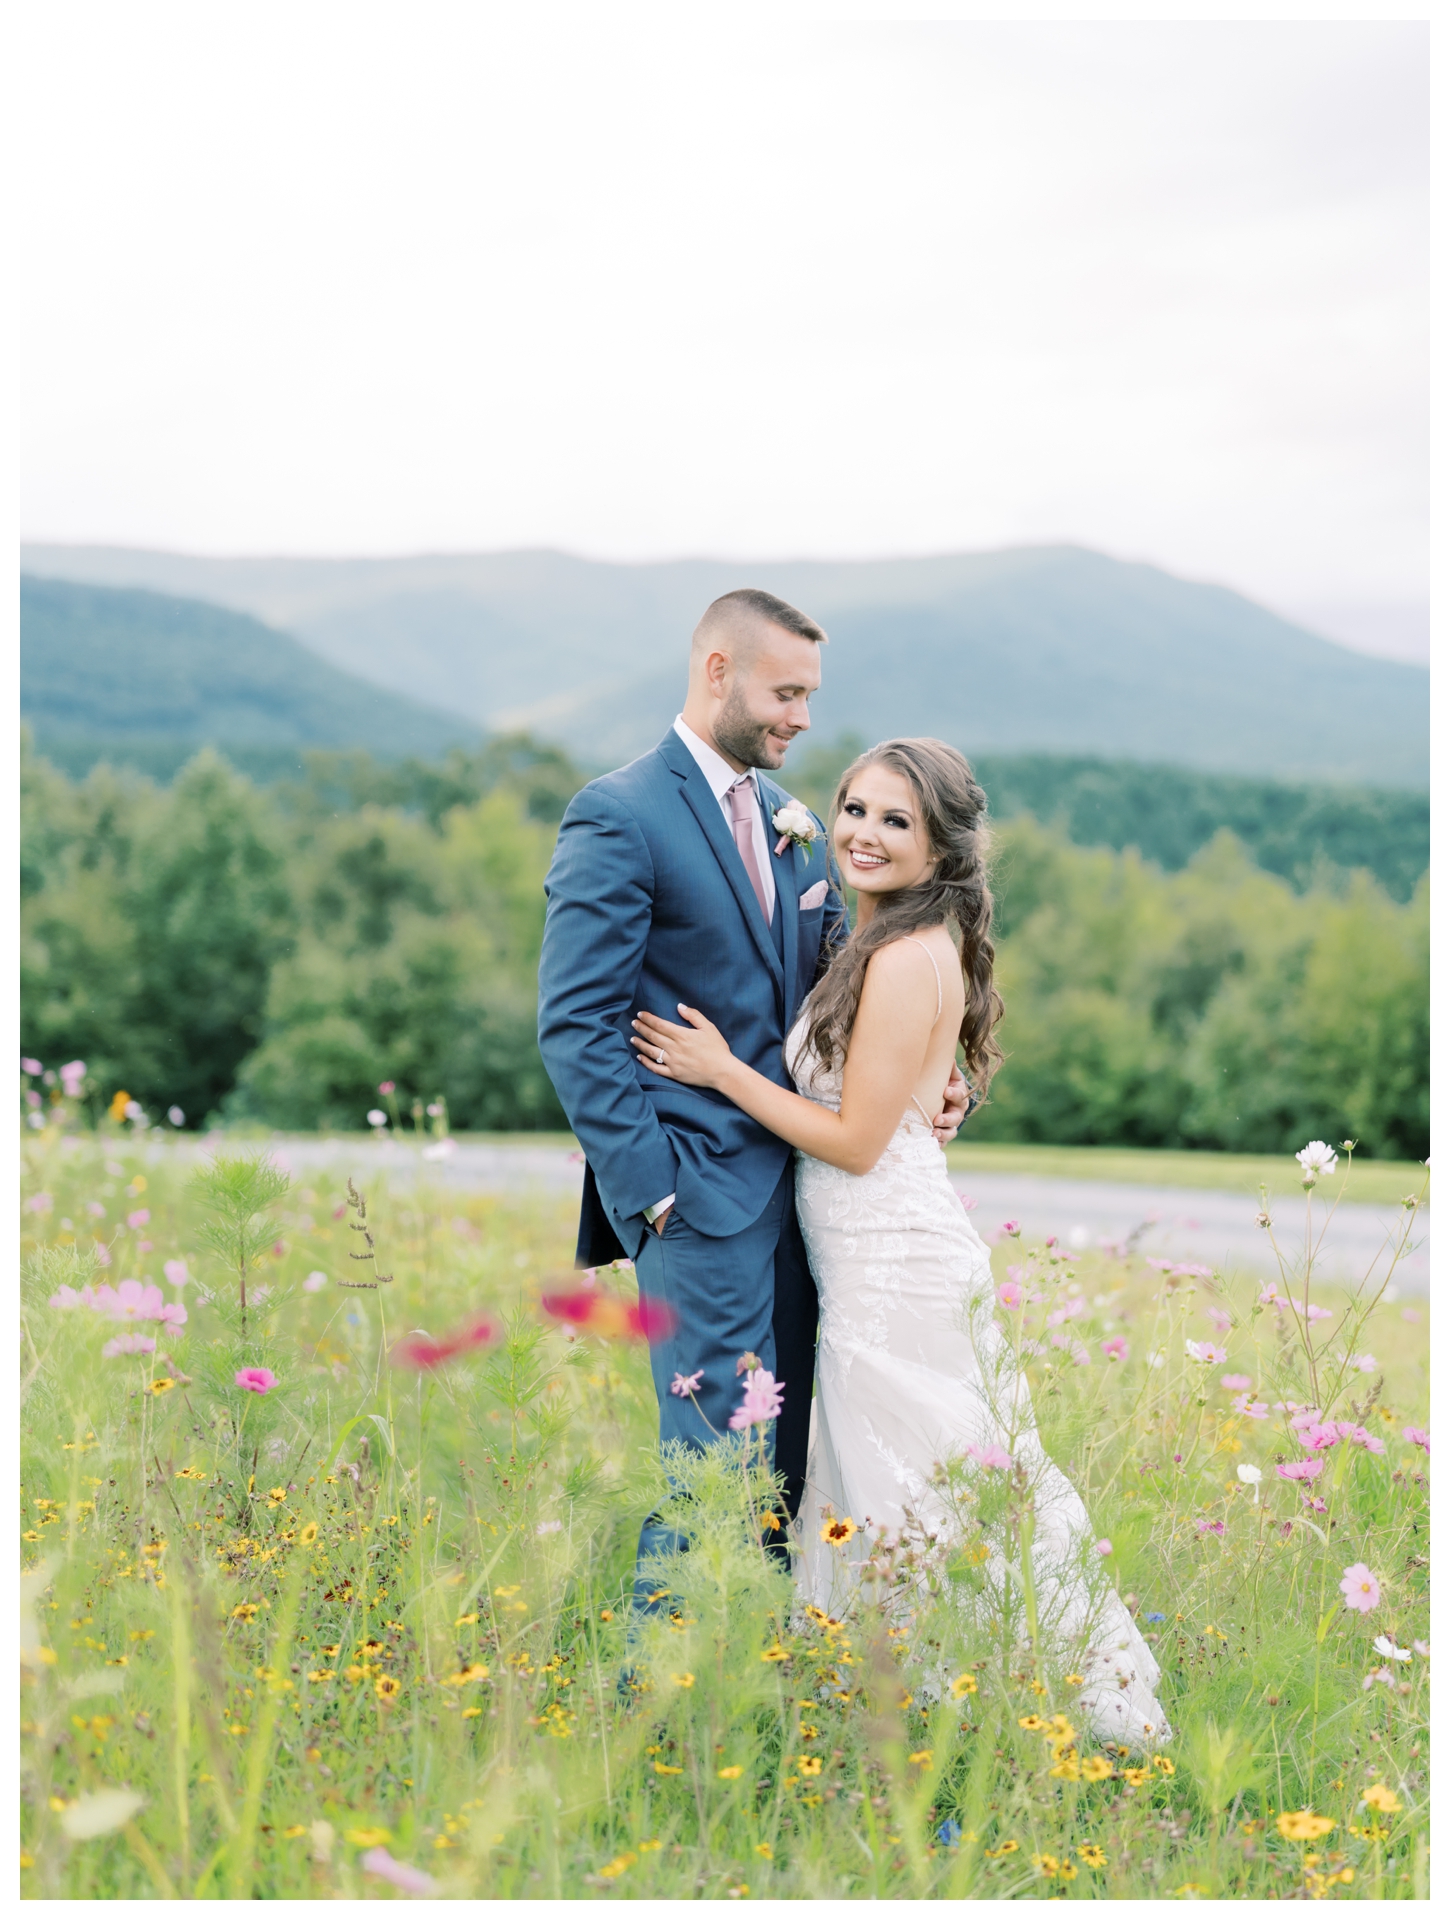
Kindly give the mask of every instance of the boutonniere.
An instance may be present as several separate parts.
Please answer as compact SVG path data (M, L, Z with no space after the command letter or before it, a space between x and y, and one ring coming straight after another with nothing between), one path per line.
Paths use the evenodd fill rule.
M778 857L789 843L808 852L820 831L810 813L797 801L791 800L773 813L773 823L780 835L774 850Z

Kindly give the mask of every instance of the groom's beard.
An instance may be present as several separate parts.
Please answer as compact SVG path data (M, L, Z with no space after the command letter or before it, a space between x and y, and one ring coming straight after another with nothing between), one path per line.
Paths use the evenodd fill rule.
M751 714L739 689L732 688L727 695L714 728L716 743L724 752L745 766L772 770L780 767L790 742L773 732L769 723L758 720Z

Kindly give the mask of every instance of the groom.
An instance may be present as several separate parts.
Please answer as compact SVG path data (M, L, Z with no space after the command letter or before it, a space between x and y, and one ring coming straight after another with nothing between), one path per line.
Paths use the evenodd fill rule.
M567 810L546 884L548 906L540 970L539 1042L545 1065L587 1160L576 1261L593 1266L624 1255L634 1260L640 1292L669 1303L674 1328L650 1347L662 1438L702 1448L724 1432L743 1392L735 1362L749 1351L785 1385L774 1455L793 1517L804 1487L818 1304L795 1213L791 1149L715 1092L652 1077L630 1048L631 1017L643 1008L673 1019L684 1001L720 1027L737 1057L789 1087L781 1046L833 943L845 939L845 916L821 822L806 846L783 838L772 817L791 797L766 777L810 723L807 702L821 681L822 628L788 603L758 589L738 589L711 603L693 634L685 709L656 749L582 789ZM961 1121L966 1087L954 1070L937 1136L949 1139ZM677 1543L653 1515L641 1529L639 1561ZM695 1380L692 1395L670 1391L678 1376Z

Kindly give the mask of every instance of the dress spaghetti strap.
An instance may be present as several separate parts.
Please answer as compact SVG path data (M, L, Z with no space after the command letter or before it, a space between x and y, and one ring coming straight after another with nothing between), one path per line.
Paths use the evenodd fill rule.
M936 1017L939 1018L942 1010L943 1000L940 972L934 956L926 943L913 936L904 936L904 938L917 945L925 952L932 965L937 985L937 1004ZM910 1098L930 1130L933 1126L932 1119L914 1093Z

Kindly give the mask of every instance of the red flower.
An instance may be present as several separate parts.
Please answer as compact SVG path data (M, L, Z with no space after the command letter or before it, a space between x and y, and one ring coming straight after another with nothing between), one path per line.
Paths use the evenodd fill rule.
M643 1338L651 1342L667 1337L676 1329L677 1317L667 1302L641 1294L636 1303L628 1303L595 1287L586 1287L567 1293L545 1294L541 1302L544 1311L551 1316L601 1336Z
M418 1370L431 1370L462 1353L488 1346L496 1339L496 1329L490 1321L482 1319L435 1339L425 1334L409 1335L392 1348L390 1356L394 1363Z

